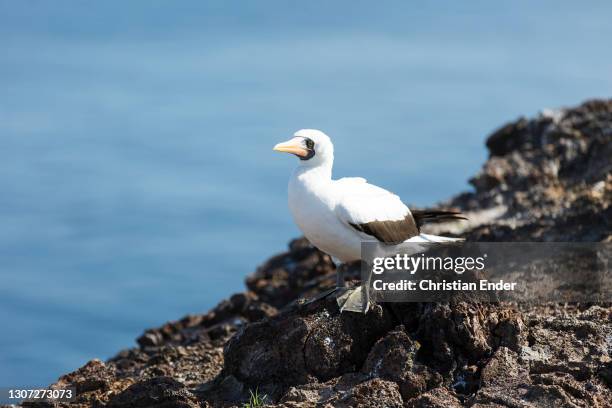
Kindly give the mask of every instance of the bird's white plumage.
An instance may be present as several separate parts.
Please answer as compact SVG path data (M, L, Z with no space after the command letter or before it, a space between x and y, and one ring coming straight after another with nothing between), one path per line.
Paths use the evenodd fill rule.
M373 221L394 220L403 220L409 212L409 209L404 204L398 196L382 188L368 183L365 179L356 177L354 178L343 178L332 182L339 196L335 208L335 212L342 221L348 224L359 224L368 223Z
M302 160L290 178L288 199L291 212L296 223L311 243L320 249L343 262L348 262L361 259L361 241L370 241L375 238L351 226L377 221L395 221L404 219L411 212L398 196L382 188L368 183L364 178L351 177L332 180L333 146L329 138L322 132L310 129L297 131L294 139L296 143L309 139L314 142L314 153L310 159ZM456 239L422 234L409 239L410 242L432 242L451 241Z

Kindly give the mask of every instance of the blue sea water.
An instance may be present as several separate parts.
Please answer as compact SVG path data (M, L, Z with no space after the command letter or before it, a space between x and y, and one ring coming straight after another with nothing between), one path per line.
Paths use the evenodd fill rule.
M399 194L408 204L431 205L469 187L465 181L477 171L486 157L483 140L495 128L522 115L534 115L543 108L575 104L592 97L612 95L612 54L610 50L612 4L608 2L415 2L315 1L305 2L149 1L145 2L0 1L0 386L42 386L93 358L106 358L131 345L144 329L184 315L206 311L230 293L242 290L244 277L298 234L286 206L286 184L296 158L271 152L271 147L300 128L313 127L326 131L336 143L336 176L362 176Z

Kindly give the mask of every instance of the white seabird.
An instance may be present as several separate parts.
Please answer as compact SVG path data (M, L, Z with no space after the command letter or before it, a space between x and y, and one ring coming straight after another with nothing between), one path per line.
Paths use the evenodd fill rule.
M410 211L398 196L382 188L368 183L365 178L355 177L342 178L337 180L332 179L332 171L334 156L334 147L329 137L321 131L312 129L303 129L296 132L291 140L275 145L273 150L295 154L299 159L299 164L290 178L288 189L288 203L294 220L310 243L336 260L345 263L361 260L361 242L376 240L385 245L396 245L405 242L455 242L463 239L424 234L420 232L420 227L424 222L454 219L465 219L459 213L451 211ZM338 287L344 287L344 276L338 275Z

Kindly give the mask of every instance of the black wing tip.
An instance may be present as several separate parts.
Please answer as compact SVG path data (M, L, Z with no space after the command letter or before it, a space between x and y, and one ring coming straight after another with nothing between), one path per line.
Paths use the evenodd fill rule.
M455 210L415 210L411 211L414 218L419 226L420 226L426 223L435 223L447 221L458 220L469 220L464 214L459 211Z

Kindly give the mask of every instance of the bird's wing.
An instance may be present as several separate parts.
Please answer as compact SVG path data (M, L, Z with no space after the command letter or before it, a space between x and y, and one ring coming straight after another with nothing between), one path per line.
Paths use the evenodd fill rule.
M398 196L384 189L368 183L362 178L344 178L336 181L334 187L338 196L335 208L335 214L343 223L357 231L365 234L387 244L395 244L403 242L412 237L419 235L419 230L410 211L402 202Z
M344 186L348 186L348 187L364 183L368 183L366 179L361 177L345 177L334 181L336 185Z

